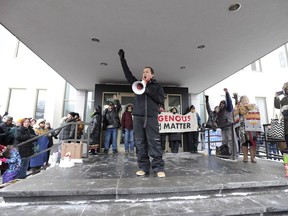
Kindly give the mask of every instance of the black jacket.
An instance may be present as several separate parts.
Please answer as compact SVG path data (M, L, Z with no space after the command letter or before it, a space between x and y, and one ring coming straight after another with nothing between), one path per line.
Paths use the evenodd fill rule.
M164 104L165 96L164 91L160 84L154 79L153 79L148 83L147 83L145 91L142 95L135 95L132 114L138 116L145 116L147 113L147 117L158 116L159 112L160 105L164 106ZM125 59L121 57L121 64L126 78L128 82L132 85L137 80L132 73L129 68Z
M100 111L99 112L95 112L92 117L92 119L90 123L90 133L91 143L89 144L99 144L100 142L101 129L102 115Z
M105 130L108 128L106 127L113 128L117 128L121 127L121 121L120 123L119 113L121 109L121 105L118 99L114 101L115 107L110 111L109 112L108 108L104 110L103 117L103 125L102 129Z
M16 147L18 143L19 144L30 139L31 139L36 136L36 134L31 132L30 129L22 126L18 126L15 132L15 137L14 144ZM27 143L18 147L21 158L25 158L30 156L34 154L33 147L34 147L33 142L28 142L30 143Z

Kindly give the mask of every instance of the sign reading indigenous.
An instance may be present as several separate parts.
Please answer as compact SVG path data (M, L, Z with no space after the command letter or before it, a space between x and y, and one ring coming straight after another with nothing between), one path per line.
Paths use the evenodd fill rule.
M184 115L178 114L174 114L170 112L161 112L158 116L159 127L160 133L167 133L186 132L197 131L198 124L197 123L197 118L196 113L193 113L189 112L188 114Z

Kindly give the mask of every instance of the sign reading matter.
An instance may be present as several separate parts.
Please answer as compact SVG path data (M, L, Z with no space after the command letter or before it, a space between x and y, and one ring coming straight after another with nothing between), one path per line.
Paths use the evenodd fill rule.
M184 115L178 114L174 114L170 112L161 112L158 116L159 127L160 133L167 133L186 132L197 131L197 126L198 128L196 113L193 113L189 112L188 114Z

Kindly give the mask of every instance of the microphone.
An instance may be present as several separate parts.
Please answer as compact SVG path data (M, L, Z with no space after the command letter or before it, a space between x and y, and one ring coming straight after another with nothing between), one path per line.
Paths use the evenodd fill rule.
M135 94L140 95L141 95L145 92L146 84L144 80L140 81L135 81L132 85L132 89Z

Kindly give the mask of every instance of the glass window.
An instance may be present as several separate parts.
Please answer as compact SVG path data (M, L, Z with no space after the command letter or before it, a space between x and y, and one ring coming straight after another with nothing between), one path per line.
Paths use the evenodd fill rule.
M44 118L45 108L46 101L47 97L47 91L42 89L38 89L37 92L37 101L35 114L35 118L37 119Z
M253 72L254 71L262 72L261 62L262 61L259 60L255 61L255 62L251 64L251 68Z
M28 117L28 113L30 113L31 106L26 105L27 103L26 89L10 89L9 99L8 106L8 110L7 110L10 116L11 116L16 120L20 118Z
M104 93L103 99L103 103L102 110L106 110L104 109L108 108L108 106L109 102L114 101L113 96L113 95L117 94L115 95L119 95L117 93L113 93L109 92L110 93Z
M77 93L76 89L67 82L66 83L65 96L64 101L64 105L63 116L65 116L70 112L74 112L75 110L76 105L75 107Z
M287 49L287 45L281 47L280 46L278 55L280 67L283 68L287 67L287 55L288 55L287 51L288 53Z
M19 42L16 37L11 34L6 28L1 25L0 26L0 33L1 37L0 44L1 49L0 50L0 57L1 61L3 60L4 63L4 60L13 59L16 55L18 51L19 43Z
M91 119L91 115L94 111L94 92L87 92L87 104L86 108L85 123L90 123Z
M261 120L261 124L264 125L262 124L266 124L270 123L268 121L267 106L266 101L266 97L255 97L255 100L256 104L259 108Z
M167 110L165 111L171 111L169 110L173 107L177 107L175 108L177 109L179 114L183 113L182 112L181 103L181 95L168 95L168 107L164 108Z

